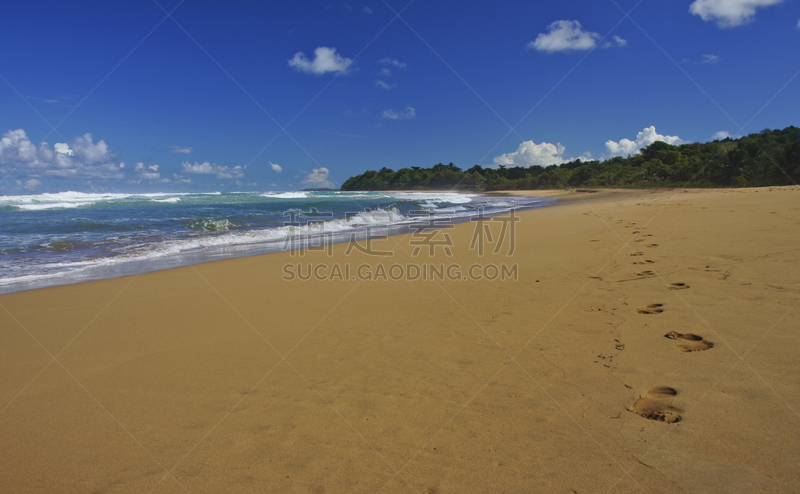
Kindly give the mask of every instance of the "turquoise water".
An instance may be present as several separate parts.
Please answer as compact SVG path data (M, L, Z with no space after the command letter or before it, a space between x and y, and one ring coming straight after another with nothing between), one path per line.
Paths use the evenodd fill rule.
M140 194L64 193L0 197L0 293L101 278L112 277L219 259L285 250L298 245L296 239L324 235L336 241L347 241L351 235L384 235L404 232L416 221L428 217L465 221L481 212L488 215L503 213L511 209L528 209L548 205L552 200L534 197L498 196L465 193L419 192L384 193L374 192L296 192L180 194L176 193Z

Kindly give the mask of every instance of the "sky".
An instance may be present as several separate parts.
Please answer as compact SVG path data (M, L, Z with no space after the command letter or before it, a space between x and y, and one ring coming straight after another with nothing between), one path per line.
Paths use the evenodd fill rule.
M576 159L605 159L632 154L658 139L673 144L707 141L800 124L800 3L795 0L602 0L486 2L399 0L256 2L223 2L207 0L30 1L5 4L0 41L7 47L0 62L0 195L72 191L93 192L266 191L338 186L349 177L373 169L453 163L464 169L474 166L546 166Z

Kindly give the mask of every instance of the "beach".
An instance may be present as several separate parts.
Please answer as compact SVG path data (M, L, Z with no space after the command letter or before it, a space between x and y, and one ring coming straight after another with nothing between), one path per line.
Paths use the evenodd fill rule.
M800 186L745 189L534 191L533 195L560 198L558 205L427 231L302 252L278 252L122 277L0 295L0 492L452 492L675 493L792 492L800 490L800 334Z

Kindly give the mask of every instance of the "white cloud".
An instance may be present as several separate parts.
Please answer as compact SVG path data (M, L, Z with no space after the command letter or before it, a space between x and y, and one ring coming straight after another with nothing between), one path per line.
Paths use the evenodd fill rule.
M617 46L622 47L627 45L627 41L624 39L616 35L615 34L612 38L612 42L609 42L604 45L604 47Z
M180 154L189 154L193 152L195 150L191 147L173 145L170 145L172 146L166 146L166 148L169 153Z
M370 15L374 13L372 9L368 6L365 6L363 10L363 12Z
M398 60L387 57L382 59L377 62L383 65L389 65L400 68L404 68L406 67L406 63L398 61Z
M270 165L273 171L277 172L275 173L281 173L282 171L282 167L278 164L274 164L276 163L269 162Z
M288 62L290 66L301 72L320 75L331 72L345 73L354 60L336 54L336 48L322 47L317 47L314 52L315 56L313 60L309 60L303 52L297 52L292 59Z
M188 177L184 177L176 173L173 173L173 177L175 182L177 183L188 184L192 183L192 179Z
M92 134L87 133L83 136L79 136L74 139L71 147L73 151L72 155L82 159L84 163L91 165L102 164L110 161L112 155L106 143L102 140L95 144L93 141Z
M19 129L14 131L9 131L0 138L0 164L5 164L28 163L35 161L37 152L35 147L27 136L24 130Z
M312 172L307 174L302 183L307 186L313 188L335 188L335 186L328 176L329 170L324 167L312 169Z
M411 119L415 117L416 113L415 109L409 105L404 112L397 112L392 109L384 110L382 116L386 119L398 120Z
M703 59L700 63L707 64L715 64L719 62L720 58L719 56L711 54L703 54Z
M55 143L53 147L55 152L71 156L75 155L74 154L73 150L69 148L69 145L65 143Z
M244 171L241 166L230 167L216 164L217 163L211 163L207 162L190 164L189 162L183 162L182 165L184 173L195 174L203 174L205 175L216 174L216 178L223 179L240 178L244 177Z
M548 27L548 33L539 33L536 39L528 44L527 48L550 53L568 51L588 50L597 47L602 36L596 32L584 31L579 21L558 20L552 23ZM605 42L599 47L606 48L613 46L623 46L627 45L627 41L616 35L612 37L612 41Z
M656 132L655 126L650 126L638 133L635 141L624 138L618 142L610 140L604 144L608 153L607 157L625 156L638 154L642 148L644 148L657 141L661 141L673 145L678 145L684 142L677 136L671 136L661 135Z
M41 182L39 180L35 179L30 179L26 181L24 185L24 189L32 191L36 189L37 187L41 186Z
M798 30L800 30L800 21L799 19L796 27Z
M6 132L0 140L0 174L8 174L15 170L19 175L41 176L119 178L123 176L122 167L103 140L94 143L92 135L88 134L74 138L71 144L57 142L52 149L45 141L38 146L33 145L23 128Z
M728 131L723 130L721 131L717 132L711 137L715 140L723 140L729 137L730 137L730 135Z
M533 140L522 142L516 151L496 157L493 159L495 165L528 167L533 166L545 166L561 164L568 161L562 156L565 151L565 147L559 143L555 144L544 142L537 144Z
M376 86L387 90L394 88L396 85L386 83L385 81L381 80L376 80Z
M160 165L154 164L149 166L145 166L142 162L138 162L135 166L133 171L138 174L137 177L141 180L159 180L161 177L158 171Z
M733 27L748 23L753 20L757 8L780 4L784 0L696 0L691 4L689 9L692 14L697 15L705 21L715 21L719 27Z
M385 67L379 71L379 75L386 77L388 77L392 75L392 73L390 69Z

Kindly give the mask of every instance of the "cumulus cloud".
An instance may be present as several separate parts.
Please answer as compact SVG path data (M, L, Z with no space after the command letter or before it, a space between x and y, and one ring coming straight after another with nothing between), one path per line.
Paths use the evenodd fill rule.
M329 170L324 167L312 169L312 172L307 174L302 183L308 187L317 188L335 188L335 186L328 176Z
M409 105L403 112L397 112L392 109L384 110L382 116L386 119L398 120L411 119L415 117L416 113L415 109Z
M661 135L656 132L655 126L650 126L638 133L635 141L624 138L618 142L610 140L605 143L608 158L612 157L638 154L642 148L644 148L657 141L661 141L673 145L678 145L684 142L677 136L671 136Z
M166 148L169 153L180 154L189 154L191 153L195 150L191 147L173 145L171 146L166 146Z
M698 16L705 21L715 21L719 27L736 27L747 23L753 20L757 8L765 7L778 4L783 2L783 0L696 0L691 4L689 9L691 13Z
M45 141L35 146L22 128L6 132L0 140L0 174L9 174L13 171L21 175L38 176L118 178L122 178L124 165L119 162L103 140L94 142L91 134L75 137L71 143L57 143L51 148Z
M64 154L69 156L73 156L74 154L73 150L71 149L70 148L68 144L64 143L55 143L53 147L55 152L58 153Z
M161 177L158 171L160 165L154 164L149 166L145 166L142 162L138 162L134 167L134 172L138 174L137 177L141 180L159 180Z
M241 178L244 177L244 169L240 166L231 167L215 164L217 163L211 163L207 162L190 164L189 162L182 162L183 173L208 175L215 174L216 178L223 179Z
M723 130L721 131L717 132L711 137L715 140L723 140L729 137L730 137L730 135L728 131Z
M282 171L282 167L278 164L276 164L271 162L269 163L273 171L274 171L277 173L281 173Z
M28 179L24 184L24 189L31 191L32 191L41 186L41 182L39 180L35 179Z
M719 56L711 54L703 54L703 59L700 63L709 64L715 64L719 62L720 58Z
M376 86L387 90L397 87L393 84L389 84L382 80L376 80Z
M540 33L535 40L530 42L526 47L542 52L552 53L556 52L588 50L597 47L607 48L613 46L623 46L627 45L627 41L615 35L612 40L599 45L598 44L602 36L596 32L584 31L579 21L558 20L548 25L548 33Z
M336 49L327 47L317 47L314 52L314 60L309 60L303 52L297 52L292 59L288 61L290 66L301 72L317 75L321 75L330 72L345 73L353 62L353 60L342 56L336 53Z
M568 161L562 156L565 151L565 147L559 143L555 144L544 142L537 144L533 140L522 142L516 151L496 157L493 159L495 165L528 167L533 166L547 166L561 164Z

